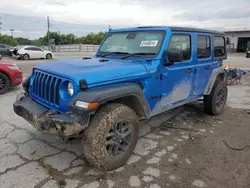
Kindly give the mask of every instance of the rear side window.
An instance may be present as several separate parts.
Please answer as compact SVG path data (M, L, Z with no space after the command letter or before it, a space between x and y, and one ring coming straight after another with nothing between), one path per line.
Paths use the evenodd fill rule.
M211 41L209 36L198 35L197 38L197 57L198 59L202 59L209 58L211 54Z
M172 35L171 41L169 45L168 50L182 50L183 52L184 57L184 61L190 60L191 56L191 39L190 35L184 34L176 34Z
M225 39L224 37L220 36L215 36L214 39L214 57L222 57L226 55Z

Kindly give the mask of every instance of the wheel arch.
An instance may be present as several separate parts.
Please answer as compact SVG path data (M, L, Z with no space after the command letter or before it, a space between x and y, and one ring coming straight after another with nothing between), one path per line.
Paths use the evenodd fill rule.
M12 83L12 81L10 76L7 71L1 69L0 72L1 73L7 76L10 82L11 85Z
M125 105L133 109L140 118L146 118L150 116L150 109L147 102L142 90L138 84L134 83L124 83L120 84L110 85L87 89L80 92L75 96L70 105L70 106L74 105L73 103L78 100L80 100L86 102L100 102L100 107L109 103L120 103Z
M205 89L204 95L209 95L211 92L214 85L218 79L223 80L224 80L226 75L225 73L225 69L221 67L214 69L212 73Z

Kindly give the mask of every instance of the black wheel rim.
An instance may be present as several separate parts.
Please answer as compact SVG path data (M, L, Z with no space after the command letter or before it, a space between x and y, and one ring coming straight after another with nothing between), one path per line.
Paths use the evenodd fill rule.
M222 89L217 93L216 100L216 107L220 109L221 108L224 106L226 99L226 91L224 88Z
M132 125L127 121L118 121L117 124L112 127L106 137L106 141L105 146L106 144L106 150L109 156L109 157L114 158L123 152L126 151L130 144L131 139L132 135Z
M0 77L0 90L3 90L5 86L5 80L4 79Z

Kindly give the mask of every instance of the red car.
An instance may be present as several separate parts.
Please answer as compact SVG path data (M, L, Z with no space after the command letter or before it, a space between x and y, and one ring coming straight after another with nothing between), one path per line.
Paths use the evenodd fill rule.
M22 84L23 78L23 74L22 72L16 64L11 63L3 61L0 61L0 95L6 93L10 87L18 86L18 85Z

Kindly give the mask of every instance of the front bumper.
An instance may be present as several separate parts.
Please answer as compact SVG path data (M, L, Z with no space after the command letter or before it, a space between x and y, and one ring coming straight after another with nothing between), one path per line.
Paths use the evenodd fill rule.
M25 54L12 54L12 57L15 59L22 59L24 55Z
M29 96L25 96L24 94L19 94L16 101L13 105L14 110L16 114L22 117L31 124L37 129L43 132L60 136L61 137L73 137L77 135L81 132L88 127L89 122L90 118L90 113L86 112L76 113L71 112L65 113L59 113L53 110L47 108L39 104L32 100Z

